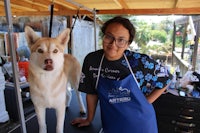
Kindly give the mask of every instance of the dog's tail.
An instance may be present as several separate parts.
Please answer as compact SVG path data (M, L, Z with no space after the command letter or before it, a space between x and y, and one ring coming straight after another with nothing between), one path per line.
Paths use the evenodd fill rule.
M77 89L78 89L80 79L81 73L81 66L77 59L71 55L69 54L65 54L64 70L67 77L68 77L68 81L70 82L72 88Z

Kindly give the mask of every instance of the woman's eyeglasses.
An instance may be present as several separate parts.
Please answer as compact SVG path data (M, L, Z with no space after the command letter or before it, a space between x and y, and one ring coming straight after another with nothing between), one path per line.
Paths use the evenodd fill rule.
M106 34L105 34L103 38L103 42L108 44L112 44L113 42L114 41L115 41L115 45L120 48L126 47L125 46L128 42L129 41L122 39L124 38L119 38L117 39L114 37L110 35Z

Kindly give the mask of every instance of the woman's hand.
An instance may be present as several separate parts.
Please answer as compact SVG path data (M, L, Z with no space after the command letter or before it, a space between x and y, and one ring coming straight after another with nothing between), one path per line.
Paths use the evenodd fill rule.
M83 118L79 117L81 118L77 118L73 120L72 120L71 124L74 125L78 126L76 127L80 127L89 126L90 125L94 117L95 113L98 100L98 96L93 94L86 94L87 108L87 110L88 114L86 118Z
M74 119L71 123L73 125L77 125L75 126L80 127L89 126L91 122L86 118L78 118Z

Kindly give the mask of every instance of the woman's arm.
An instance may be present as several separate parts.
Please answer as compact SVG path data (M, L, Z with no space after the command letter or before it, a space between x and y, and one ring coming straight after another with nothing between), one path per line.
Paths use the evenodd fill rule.
M98 96L94 94L86 94L87 108L87 117L85 118L78 118L74 119L71 123L73 125L77 125L78 127L89 126L93 119L96 111L96 108L98 100Z
M94 94L88 94L86 95L87 107L88 114L87 117L88 121L92 122L91 121L93 120L96 110L96 108L98 100L98 96Z
M146 97L149 103L153 103L162 93L166 90L167 86L161 89L155 89L147 96Z

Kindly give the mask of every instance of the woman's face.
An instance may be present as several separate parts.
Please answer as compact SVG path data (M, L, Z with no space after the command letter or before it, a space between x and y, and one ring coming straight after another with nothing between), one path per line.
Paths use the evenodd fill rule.
M124 26L118 23L113 23L109 25L108 26L106 30L105 29L105 34L103 38L103 46L105 57L109 60L116 60L120 59L123 55L124 51L128 48L129 42L129 36L130 38L129 32Z

